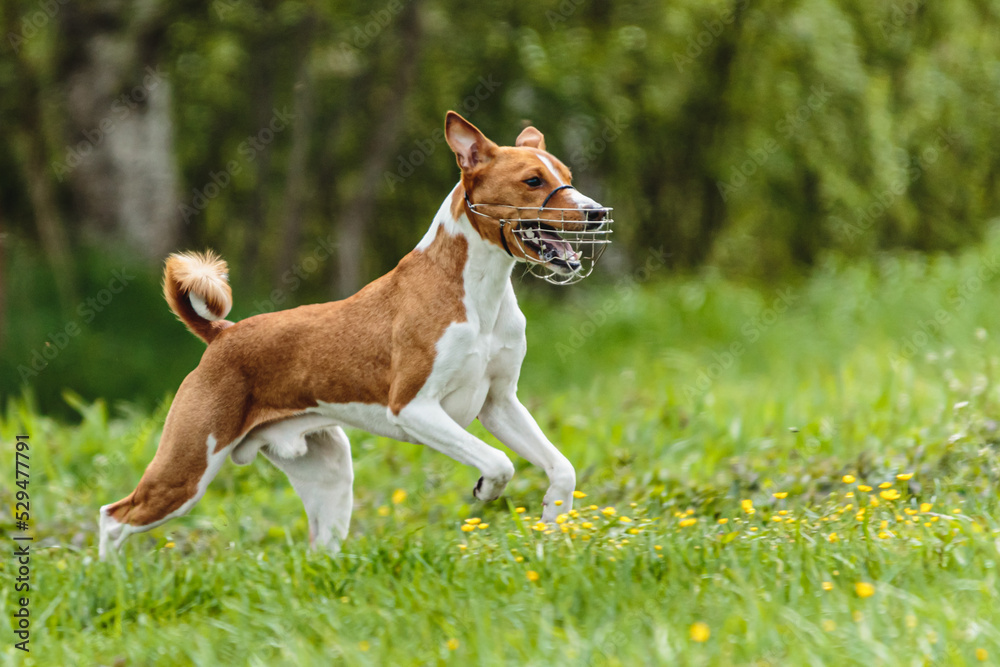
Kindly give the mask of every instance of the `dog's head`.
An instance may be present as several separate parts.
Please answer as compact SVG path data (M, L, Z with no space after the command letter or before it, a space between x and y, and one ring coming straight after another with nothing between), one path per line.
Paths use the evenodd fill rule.
M558 284L575 282L588 275L610 239L611 211L573 188L571 171L559 160L545 150L544 135L532 126L521 131L513 147L502 147L485 137L477 128L453 111L448 111L445 123L445 137L456 156L462 175L464 206L473 228L485 240L519 261L526 262L537 276Z

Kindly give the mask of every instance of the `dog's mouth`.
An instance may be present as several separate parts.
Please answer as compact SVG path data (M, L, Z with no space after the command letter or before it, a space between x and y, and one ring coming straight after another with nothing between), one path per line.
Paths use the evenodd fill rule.
M517 233L526 249L534 253L540 262L553 267L561 273L575 273L581 268L580 253L575 251L569 242L565 241L553 228L540 222L523 223Z

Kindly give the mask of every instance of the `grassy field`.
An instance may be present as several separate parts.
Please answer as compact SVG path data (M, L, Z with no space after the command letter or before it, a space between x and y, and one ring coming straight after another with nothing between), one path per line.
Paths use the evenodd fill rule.
M119 565L96 562L96 508L130 492L153 454L168 401L153 415L73 398L80 420L68 426L39 414L26 401L8 403L0 427L8 458L17 432L32 436L32 653L22 656L7 633L0 654L32 665L411 665L966 665L1000 663L1000 499L1000 259L996 240L957 257L886 256L868 263L827 262L797 284L751 288L709 274L675 279L655 263L620 285L582 284L558 301L528 300L530 351L519 393L547 432L577 466L581 499L555 526L536 525L546 481L542 473L515 458L518 471L503 499L483 506L470 498L478 473L421 447L353 433L356 507L351 537L337 559L307 552L305 513L283 476L261 459L247 469L227 465L191 515L128 541ZM13 560L0 559L3 616L14 612ZM13 504L13 477L7 468L0 486L7 507ZM3 528L10 546L9 512Z

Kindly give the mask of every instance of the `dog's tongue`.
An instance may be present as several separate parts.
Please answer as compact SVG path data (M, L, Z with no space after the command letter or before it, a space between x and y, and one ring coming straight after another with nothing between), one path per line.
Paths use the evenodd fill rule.
M579 261L579 254L574 252L570 244L562 239L557 235L546 230L539 230L539 236L544 242L544 247L553 253L549 259L558 258L570 263Z

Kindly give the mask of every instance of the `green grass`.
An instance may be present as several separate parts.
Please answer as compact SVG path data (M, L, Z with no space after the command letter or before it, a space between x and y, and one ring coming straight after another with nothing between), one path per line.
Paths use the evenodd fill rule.
M31 434L33 545L33 651L26 659L4 642L3 655L41 665L294 665L325 664L695 665L961 665L1000 660L1000 606L997 599L1000 534L1000 307L999 240L978 249L956 257L887 256L864 264L829 260L804 281L778 288L742 286L708 273L696 278L671 278L659 269L648 283L576 286L563 300L525 300L531 346L519 393L551 437L577 466L580 489L587 494L559 527L532 528L547 483L542 473L515 458L518 472L503 499L485 506L470 499L477 473L427 449L352 432L356 475L353 532L341 556L332 559L303 549L307 531L302 507L281 474L261 460L246 469L227 465L192 514L129 541L118 564L96 563L96 508L130 492L154 451L167 401L153 416L66 396L81 417L72 426L43 416L24 401L10 403L0 426L5 444L19 431ZM13 612L12 560L0 559L3 615ZM11 478L0 481L6 506L13 504ZM486 529L459 530L469 517L480 517ZM710 633L705 642L691 637L702 622ZM859 596L858 583L872 585L871 597ZM883 481L900 496L881 498Z

